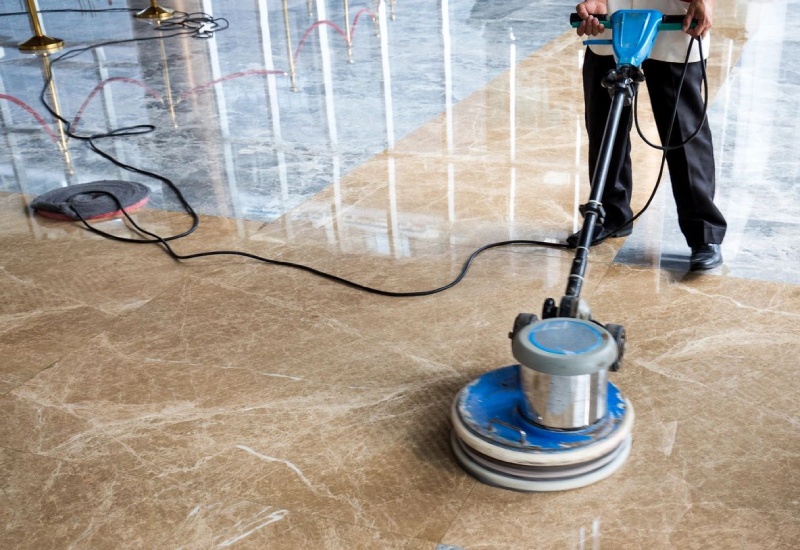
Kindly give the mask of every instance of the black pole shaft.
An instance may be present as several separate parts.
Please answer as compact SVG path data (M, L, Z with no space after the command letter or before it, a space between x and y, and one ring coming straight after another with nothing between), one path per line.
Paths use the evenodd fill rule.
M566 296L579 298L582 285L587 266L589 247L593 238L599 210L593 206L599 206L605 185L613 152L614 143L616 138L622 113L628 94L623 86L615 89L604 133L599 156L591 185L590 197L576 251L566 289Z

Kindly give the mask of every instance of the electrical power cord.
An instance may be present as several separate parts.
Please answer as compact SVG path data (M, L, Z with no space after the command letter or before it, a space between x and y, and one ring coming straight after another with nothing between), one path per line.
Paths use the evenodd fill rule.
M156 243L161 245L170 257L176 260L187 260L197 258L224 255L241 256L273 265L297 269L352 288L373 294L389 297L419 297L433 295L449 289L457 285L466 275L472 263L478 255L487 250L500 247L525 245L532 246L548 246L560 248L566 248L565 244L525 240L515 240L496 242L485 245L475 250L464 263L460 272L453 280L445 285L427 290L402 292L385 290L367 286L317 269L304 264L273 259L242 251L230 250L209 251L183 255L176 252L167 241L169 238L164 238L139 226L128 213L113 193L94 192L106 194L112 199L134 229L141 234L151 237L151 239L131 239L107 233L92 226L80 213L77 209L73 209L82 223L92 232L107 238L120 241L135 243Z
M153 132L156 126L145 124L118 128L107 132L84 135L73 132L72 123L60 115L48 104L46 94L53 76L51 71L40 94L40 100L51 115L62 122L69 137L86 142L94 152L122 169L158 180L170 189L192 221L190 228L178 234L164 237L149 231L135 222L114 194L95 190L93 194L107 194L124 216L132 228L145 238L132 238L115 235L99 229L91 224L76 206L78 193L67 199L76 217L90 231L111 240L137 244L159 244L174 260L182 260L221 255L242 256L269 264L297 269L366 292L389 297L415 297L431 295L450 289L459 283L466 275L474 259L485 250L505 246L529 246L567 248L566 244L532 240L514 240L491 243L476 250L465 261L459 274L450 282L434 289L404 292L391 291L370 287L317 269L307 265L268 258L241 251L229 250L217 250L184 255L177 253L169 243L193 233L199 225L199 217L176 184L170 179L160 174L133 166L119 160L99 146L98 142L104 139L142 135ZM51 68L59 62L99 47L124 43L180 37L208 38L214 32L228 28L228 21L201 13L179 13L177 18L173 18L168 25L160 24L157 28L162 31L179 30L159 36L110 41L71 50L51 60Z
M46 94L53 77L51 70L40 94L40 100L51 115L62 123L68 136L87 143L94 152L120 168L161 181L172 191L191 220L191 227L180 233L164 237L143 228L130 216L117 197L111 192L94 191L94 194L107 194L124 215L130 227L144 237L138 239L115 235L99 229L90 224L74 204L79 193L67 199L76 217L90 231L107 239L136 244L159 244L175 261L222 255L241 256L273 265L293 268L361 291L388 297L417 297L433 295L452 288L462 281L477 256L490 249L509 246L531 246L564 249L572 248L567 244L535 240L511 240L494 242L480 247L469 255L457 276L447 284L432 289L406 292L384 290L368 286L325 272L304 264L267 258L246 252L233 250L218 250L187 254L178 254L168 242L188 236L198 228L200 222L199 217L176 184L165 176L124 163L99 147L97 142L104 139L144 135L155 131L155 126L148 124L135 125L89 135L81 135L72 131L71 122L60 115L47 103ZM97 48L112 45L166 39L176 37L210 38L216 32L227 29L230 23L223 18L217 18L201 12L194 13L176 12L173 18L156 26L163 34L151 37L142 37L109 41L70 50L51 60L51 67L61 61L72 58ZM654 197L662 177L667 151L673 148L652 145L640 132L640 136L650 145L663 151L661 167L655 187L644 208L621 227L633 222L646 211ZM104 10L46 10L59 11L97 12L104 11L132 11L125 8ZM692 45L690 44L681 81L682 86ZM708 89L704 64L703 79L706 93L705 98L706 108ZM699 133L699 129L680 146L684 145ZM668 144L672 131L672 123L667 138ZM677 115L677 98L673 121ZM598 245L604 239L593 242ZM638 130L638 115L635 115Z

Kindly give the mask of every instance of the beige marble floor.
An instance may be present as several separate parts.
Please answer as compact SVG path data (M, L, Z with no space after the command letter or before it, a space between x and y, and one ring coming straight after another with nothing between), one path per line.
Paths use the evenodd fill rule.
M624 239L593 248L583 295L600 321L624 324L629 334L625 366L613 379L636 408L633 451L626 465L610 479L584 489L550 494L515 493L483 485L459 469L449 448L449 407L459 388L478 375L513 362L507 334L517 312L539 312L543 299L562 295L573 256L565 250L519 246L490 250L479 256L464 281L446 292L418 299L370 295L300 271L227 255L177 262L157 247L110 242L74 224L43 219L27 210L32 195L4 191L0 201L0 547L19 549L74 548L234 548L693 549L788 549L800 546L800 361L800 287L795 283L735 277L725 268L701 276L661 267L657 255L643 265L615 261ZM513 88L507 71L452 107L452 145L445 113L430 121L273 222L202 216L198 231L173 245L179 254L225 248L300 263L387 291L426 290L449 282L475 247L505 238L562 240L577 225L576 208L586 190L578 79L579 45L568 31L515 66ZM729 55L711 58L712 97L724 86L752 32L739 2L720 2L717 36ZM183 214L145 208L135 218L158 234L176 233L188 227ZM633 160L643 182L655 181L659 154L637 146ZM664 217L665 201L656 201L640 232L649 250L659 246L660 232L649 230ZM510 88L515 90L516 142L509 141ZM641 208L652 184L642 183L634 200ZM118 220L99 226L129 235Z

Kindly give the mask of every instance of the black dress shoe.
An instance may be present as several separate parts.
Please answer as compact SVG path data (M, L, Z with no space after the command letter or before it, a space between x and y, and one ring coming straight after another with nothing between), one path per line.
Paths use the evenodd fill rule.
M723 263L723 259L721 251L721 246L718 244L705 244L697 247L692 247L692 251L690 259L690 271L696 271L709 270L718 267Z
M612 233L611 233L609 229L602 225L595 225L593 238L592 241L592 246L608 238L617 238L629 236L632 232L632 226L629 224L622 228L618 229ZM581 231L579 231L567 237L567 245L572 248L578 247L577 246Z

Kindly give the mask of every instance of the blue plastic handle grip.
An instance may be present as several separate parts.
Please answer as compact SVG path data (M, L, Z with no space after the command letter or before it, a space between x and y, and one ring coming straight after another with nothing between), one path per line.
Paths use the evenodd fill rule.
M659 26L659 30L673 31L678 31L682 30L684 16L678 15L664 15L661 23ZM577 28L583 20L580 17L577 13L570 14L570 23L573 28ZM598 19L605 28L609 28L611 23L607 15L604 14L592 15ZM691 25L692 28L696 26L697 22L693 21Z

